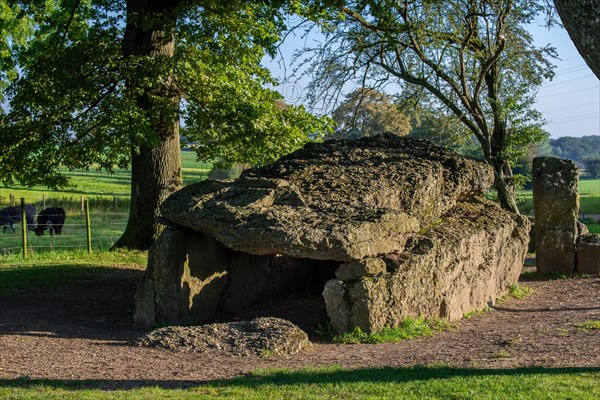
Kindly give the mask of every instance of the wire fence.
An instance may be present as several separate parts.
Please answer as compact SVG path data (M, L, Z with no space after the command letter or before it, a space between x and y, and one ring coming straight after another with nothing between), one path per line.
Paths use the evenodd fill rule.
M0 264L17 255L21 254L25 257L36 256L44 253L71 250L88 250L88 246L95 251L107 250L111 248L124 232L129 214L127 209L123 207L129 203L122 199L121 200L106 202L109 206L103 203L94 205L89 202L87 208L85 202L83 207L74 207L72 203L65 206L65 221L60 234L50 235L48 228L39 237L31 226L26 229L25 236L21 234L23 230L22 221L14 224L14 232L8 224L0 228ZM36 205L36 209L41 212L43 206Z

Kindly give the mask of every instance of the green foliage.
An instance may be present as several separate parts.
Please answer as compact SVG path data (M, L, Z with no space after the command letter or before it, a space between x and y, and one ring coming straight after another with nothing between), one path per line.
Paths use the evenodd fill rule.
M12 44L0 51L6 62L0 62L0 79L7 87L0 87L7 102L7 114L0 117L0 140L4 144L0 159L0 180L6 185L44 185L52 188L65 187L69 182L64 169L83 169L93 166L105 169L124 168L129 164L131 147L159 145L163 139L157 129L168 121L182 120L185 127L181 132L188 143L193 142L199 156L204 160L221 159L226 163L237 162L264 164L296 149L310 139L320 137L332 129L330 120L313 116L300 107L283 105L279 94L264 87L275 82L259 63L265 54L272 54L284 28L284 12L279 3L247 2L180 3L175 31L174 57L139 54L124 46L126 22L134 18L123 2L54 0L45 3L47 8L30 7L30 2L17 1L10 7L0 8L0 14L7 17L7 28L0 24L0 35ZM154 16L153 24L169 29L169 14ZM22 15L28 26L15 27L15 14ZM9 71L19 71L14 79L3 78ZM142 20L149 16L140 14L134 17Z
M338 9L340 13L332 18L331 25L335 25L320 48L315 53L311 67L317 70L311 98L322 103L324 95L318 92L323 88L334 98L350 83L368 85L373 88L379 88L391 83L400 85L410 92L426 91L434 98L438 109L444 109L453 114L478 141L485 159L493 166L498 177L496 183L499 199L503 207L516 211L512 194L511 162L524 152L527 145L544 137L542 115L533 108L536 90L544 79L553 77L552 66L547 58L556 54L550 46L537 48L525 27L545 11L544 5L532 0L466 2L457 0L441 1L381 1L357 0L344 2Z
M600 158L593 159L589 158L583 160L585 167L587 175L591 178L600 178Z
M330 136L333 138L344 138L357 139L363 137L375 136L384 132L389 132L401 136L408 134L410 126L408 117L403 114L396 105L392 103L392 98L386 94L367 88L362 88L354 91L347 95L345 101L340 104L332 113L332 117L336 124L335 132Z
M525 297L534 292L534 291L531 287L519 285L520 284L514 284L509 287L509 290L508 295L513 298L517 299L521 299Z
M419 318L405 318L399 326L395 327L386 327L378 331L371 333L363 332L358 326L351 332L340 334L336 334L331 325L320 326L318 332L325 340L337 343L391 343L426 336L430 336L439 331L450 329L451 325L447 320L435 320Z
M483 307L485 308L476 309L464 314L463 318L468 319L470 319L476 316L482 315L494 309L489 307Z
M576 327L582 330L600 330L600 320L590 320L582 323L576 324Z
M484 369L423 366L399 368L383 367L348 369L337 366L315 368L306 368L298 370L274 369L257 371L246 376L228 380L220 380L196 385L187 389L152 386L123 390L114 390L108 382L99 381L51 380L39 380L26 377L0 380L0 397L19 399L41 399L48 400L69 398L90 399L219 399L225 398L240 399L316 399L328 398L361 399L381 398L398 399L506 399L522 400L537 399L561 400L571 399L594 400L600 397L598 382L600 375L598 368L544 368ZM110 390L101 390L104 386Z
M561 158L570 159L579 162L583 162L584 159L596 159L600 158L600 135L591 135L593 136L573 137L562 137L550 140L554 155Z

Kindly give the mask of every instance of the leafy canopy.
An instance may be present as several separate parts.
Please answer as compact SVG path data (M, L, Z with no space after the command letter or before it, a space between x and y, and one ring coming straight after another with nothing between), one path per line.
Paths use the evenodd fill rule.
M345 138L356 139L367 136L373 136L385 132L389 132L401 136L408 134L410 127L410 123L408 117L404 115L394 103L390 96L372 89L364 88L359 88L348 94L345 99L332 113L332 117L336 124L336 130L332 136L338 138Z
M547 57L554 56L554 49L549 46L537 48L525 27L545 11L544 4L535 0L414 0L392 1L355 0L341 2L337 9L339 13L330 20L328 26L332 27L322 45L313 51L313 69L317 70L312 95L312 101L326 103L324 98L337 95L348 83L368 83L371 88L380 88L390 84L425 90L460 121L478 140L485 158L495 168L497 186L504 208L517 210L511 195L512 177L510 171L510 162L523 152L527 144L544 137L541 114L533 108L535 93L544 78L552 78L552 66Z
M73 169L93 166L111 170L114 166L124 167L129 163L131 147L153 145L160 141L152 124L169 118L181 120L183 140L196 144L199 159L210 160L218 157L224 162L266 163L299 147L309 139L309 134L318 137L331 130L330 120L312 116L302 107L283 105L280 94L265 87L277 83L259 63L266 53L274 54L281 32L285 30L284 11L265 2L207 2L211 6L194 5L181 10L177 17L174 57L132 55L124 58L122 48L127 12L124 2L104 0L46 0L42 1L14 1L1 6L0 15L7 16L0 26L2 37L0 83L7 110L0 118L0 139L5 150L0 155L0 178L4 184L44 185L57 187L69 184L58 167ZM149 95L153 105L152 113L143 110L135 100L137 94ZM172 96L168 99L161 90L152 98L153 89L161 86L170 88Z

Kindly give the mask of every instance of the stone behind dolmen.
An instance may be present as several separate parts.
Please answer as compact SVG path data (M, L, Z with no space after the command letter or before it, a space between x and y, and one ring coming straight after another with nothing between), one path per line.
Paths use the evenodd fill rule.
M149 328L162 324L199 324L219 314L241 310L259 300L285 293L309 276L329 274L321 284L328 315L335 329L340 333L358 327L367 332L399 324L404 318L418 316L457 319L469 311L490 305L517 281L527 249L530 224L527 218L507 212L482 197L494 181L493 171L487 164L461 156L424 141L387 134L355 141L341 140L310 144L268 166L245 171L239 179L231 181L206 181L186 187L168 198L161 206L162 219L169 225L149 252L149 265L136 297L135 323L140 327Z

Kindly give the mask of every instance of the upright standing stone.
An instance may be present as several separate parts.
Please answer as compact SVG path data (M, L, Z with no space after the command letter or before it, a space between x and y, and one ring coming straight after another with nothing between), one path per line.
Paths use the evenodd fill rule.
M533 198L535 214L536 263L538 271L545 272L554 272L571 273L575 271L576 257L576 242L578 235L577 219L579 206L578 184L579 170L573 161L550 157L536 157L533 161Z

